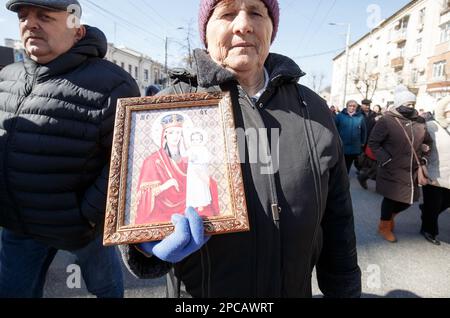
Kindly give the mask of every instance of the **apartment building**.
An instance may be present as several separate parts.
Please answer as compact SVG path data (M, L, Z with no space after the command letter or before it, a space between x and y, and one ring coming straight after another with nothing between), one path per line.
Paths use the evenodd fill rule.
M138 84L143 96L146 88L150 85L165 85L167 78L165 71L165 66L160 63L141 53L125 47L115 47L114 44L109 43L106 59L121 67L131 75L132 75Z
M385 106L393 102L393 95L395 87L401 83L407 86L418 95L418 107L428 110L432 109L434 105L434 99L450 94L450 0L413 0L379 25L350 46L348 56L349 62L348 73L347 100L354 99L358 101L366 97L372 99L374 103ZM331 103L339 106L343 103L344 84L347 54L343 52L333 59L333 72L331 96Z

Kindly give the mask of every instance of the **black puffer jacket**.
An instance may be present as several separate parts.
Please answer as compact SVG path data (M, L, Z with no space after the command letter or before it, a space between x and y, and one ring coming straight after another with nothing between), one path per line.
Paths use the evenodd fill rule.
M293 61L280 55L270 54L265 66L270 76L270 84L255 106L230 73L216 64L201 49L195 52L199 75L191 80L191 84L198 82L198 87L182 83L176 85L164 93L178 93L192 91L211 91L221 89L232 93L237 128L249 129L278 128L280 136L279 173L269 175L260 173L265 166L260 163L243 163L242 167L251 229L248 233L215 236L199 251L175 266L169 281L169 296L179 296L179 282L183 282L188 293L195 297L311 297L311 273L316 265L320 287L327 297L358 297L361 292L361 276L357 260L353 213L342 147L338 133L325 101L306 88L296 83L303 73ZM154 257L146 258L132 246L122 246L121 250L130 270L139 277L150 278L162 273L171 266ZM272 204L277 204L281 207L280 221L272 212Z
M134 80L122 69L103 59L107 49L107 42L103 33L95 28L87 27L87 35L69 51L46 65L40 65L29 59L9 66L0 72L0 225L61 249L73 249L81 247L91 240L95 232L87 220L101 225L105 208L108 168L114 124L116 102L118 98L139 96L139 90Z

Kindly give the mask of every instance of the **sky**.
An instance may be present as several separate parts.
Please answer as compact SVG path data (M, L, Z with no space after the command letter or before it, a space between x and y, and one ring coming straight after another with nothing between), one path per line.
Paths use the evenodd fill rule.
M343 24L351 24L351 42L356 41L383 20L387 18L410 1L407 0L279 0L281 12L279 32L271 48L272 52L282 54L294 59L297 63L308 75L302 80L303 84L313 86L313 74L317 79L323 76L322 88L331 84L332 72L332 59L345 49L347 27ZM141 52L162 63L165 58L165 39L168 38L168 66L180 66L183 58L188 52L187 43L190 42L192 48L202 47L198 34L197 18L199 0L79 0L83 8L82 23L98 27L106 34L108 41L120 46L125 46ZM0 46L6 38L19 39L17 16L4 8L7 0L0 0ZM336 23L342 25L333 26L328 23ZM319 84L316 79L315 87Z

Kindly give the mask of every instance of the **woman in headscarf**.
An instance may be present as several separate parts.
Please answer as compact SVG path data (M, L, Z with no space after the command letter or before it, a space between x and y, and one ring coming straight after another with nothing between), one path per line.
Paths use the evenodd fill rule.
M247 132L258 131L261 138L267 137L267 141L252 143L250 138L239 146L249 159L249 153L261 153L260 145L268 144L270 140L278 140L271 146L272 169L267 169L267 161L242 162L245 192L251 228L250 232L215 236L208 241L203 235L203 225L191 209L175 219L175 233L160 242L122 248L124 256L131 271L140 277L148 278L158 276L172 268L168 285L170 296L180 296L180 287L182 282L192 297L311 297L311 273L316 266L320 288L326 297L359 297L361 292L361 274L357 261L353 214L346 168L340 139L327 105L318 95L297 83L304 74L290 58L276 54L269 54L270 47L277 34L279 22L279 7L277 0L200 0L199 31L206 50L196 50L194 54L197 67L196 76L184 74L166 93L221 91L231 94L237 128Z

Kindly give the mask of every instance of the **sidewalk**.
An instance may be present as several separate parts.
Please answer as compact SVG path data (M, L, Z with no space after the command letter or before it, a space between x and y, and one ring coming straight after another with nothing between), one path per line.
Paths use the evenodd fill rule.
M399 241L396 245L383 241L377 234L377 227L381 202L381 197L374 192L375 183L369 181L369 191L363 190L359 185L353 172L351 176L353 202L355 209L355 221L358 245L359 262L363 275L362 282L364 297L414 298L418 297L445 298L450 297L450 212L445 212L440 216L441 246L435 246L429 243L419 234L420 226L420 213L417 205L397 217L396 233ZM66 281L70 274L66 272L67 266L75 262L70 253L59 252L49 271L45 291L45 297L52 298L61 298L72 297L77 298L90 297L83 284L82 288L73 290L67 288ZM151 280L139 280L130 275L124 266L124 274L126 291L125 296L135 298L165 298L165 279ZM314 295L320 296L320 292L314 279L313 286Z

